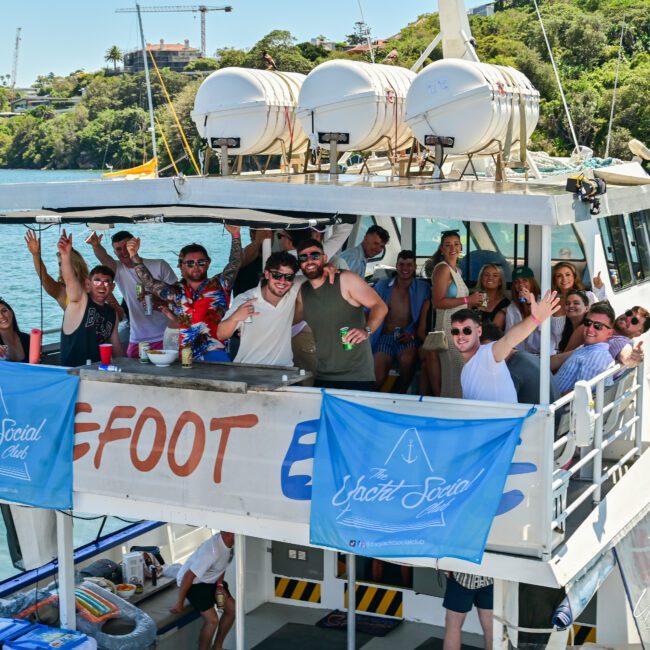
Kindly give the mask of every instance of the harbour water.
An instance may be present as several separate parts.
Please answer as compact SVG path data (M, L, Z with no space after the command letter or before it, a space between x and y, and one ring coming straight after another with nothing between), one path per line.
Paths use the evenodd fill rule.
M32 327L59 328L62 320L62 312L58 304L42 290L31 257L24 241L26 227L22 225L2 226L0 233L0 256L4 261L0 274L0 296L12 306L22 331L29 331ZM115 229L104 231L104 245L111 252L110 235L124 228L142 239L141 249L144 257L164 258L176 270L177 253L183 245L197 241L205 245L212 258L211 272L219 272L227 262L230 245L230 236L220 224L177 225L171 224L148 224L136 227L119 223ZM0 183L58 182L101 178L101 171L43 170L0 170ZM56 245L63 226L41 226L42 256L48 272L54 277L58 276ZM95 540L103 519L90 518L90 514L88 519L75 519L74 529L75 545ZM84 225L74 225L65 229L73 234L73 245L84 256L90 268L97 263L90 246L84 243L90 232ZM18 572L11 564L6 543L6 531L0 519L0 581ZM102 535L125 526L128 522L110 517L104 526ZM248 232L242 232L244 244L248 242ZM46 341L54 341L59 337L52 334ZM134 181L104 181L116 183L116 192L119 182L138 182ZM120 298L118 290L115 295Z
M41 289L31 256L24 241L26 227L21 225L3 227L0 236L0 256L5 261L0 274L0 296L10 304L16 313L18 322L22 330L27 331L34 327L52 328L61 326L62 312L58 304ZM110 236L119 230L127 230L142 240L141 249L143 257L164 258L176 271L177 265L177 252L187 243L200 242L206 247L212 258L211 272L215 273L220 271L227 262L230 245L230 236L221 224L201 224L187 225L165 224L149 224L133 227L128 224L117 224L115 228L104 232L103 244L111 253ZM0 183L20 183L69 181L101 178L101 172L94 171L58 170L0 170ZM41 248L43 260L50 275L58 277L56 245L63 226L41 226ZM97 263L90 246L84 243L90 232L84 225L73 225L65 229L73 234L73 246L84 256L90 268ZM248 243L248 232L242 232L243 242ZM116 183L116 192L120 182L138 182L134 181L106 181ZM56 339L49 336L47 343ZM118 289L115 295L120 298Z

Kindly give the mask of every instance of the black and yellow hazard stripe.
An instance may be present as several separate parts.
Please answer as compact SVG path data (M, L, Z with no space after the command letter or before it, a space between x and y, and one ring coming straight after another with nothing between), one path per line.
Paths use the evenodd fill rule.
M403 595L401 591L388 589L367 585L358 584L355 586L356 600L356 611L372 613L399 618L403 618ZM346 583L345 588L344 604L347 609L348 606L348 595L347 591L348 587Z
M586 643L596 643L596 627L580 624L574 624L572 628L572 645L582 645Z
M306 602L317 603L321 603L321 583L299 580L275 576L275 597L297 600Z

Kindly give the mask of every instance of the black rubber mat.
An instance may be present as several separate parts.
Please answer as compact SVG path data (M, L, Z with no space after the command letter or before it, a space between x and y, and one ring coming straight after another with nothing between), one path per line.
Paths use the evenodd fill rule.
M401 624L402 619L397 619L357 613L355 622L357 632L362 632L374 636L383 637L396 627ZM339 610L334 610L316 623L316 626L326 629L347 629L347 612Z
M421 644L414 649L416 650L442 650L443 646L443 639L432 637L426 641ZM466 645L468 644L463 643L460 650L480 650L483 646Z
M325 629L311 625L287 623L260 643L254 646L253 650L286 650L290 648L304 650L347 650L347 636L344 629ZM356 632L356 648L361 648L372 639L372 635Z

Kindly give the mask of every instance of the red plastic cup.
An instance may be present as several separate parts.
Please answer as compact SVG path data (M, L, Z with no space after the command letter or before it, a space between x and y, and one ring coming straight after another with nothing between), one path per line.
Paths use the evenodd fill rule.
M102 365L108 365L111 363L112 351L112 344L99 344L100 359Z

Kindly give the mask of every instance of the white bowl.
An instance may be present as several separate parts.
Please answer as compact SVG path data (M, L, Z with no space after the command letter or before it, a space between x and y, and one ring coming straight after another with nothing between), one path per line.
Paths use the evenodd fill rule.
M130 600L133 595L134 595L136 590L136 586L127 583L123 583L116 586L116 594L120 597L126 600Z
M149 360L154 364L161 367L168 367L175 361L178 359L178 350L164 349L162 350L149 350L147 353Z

